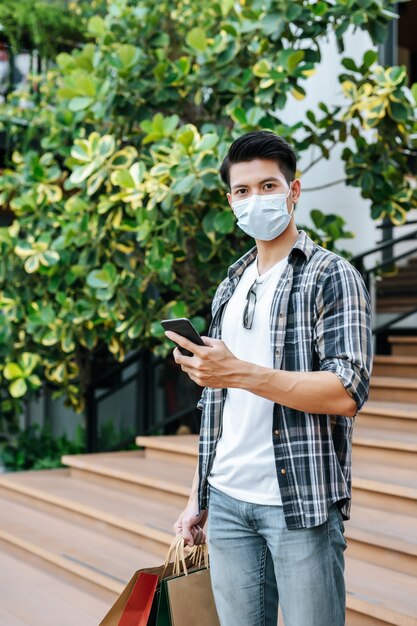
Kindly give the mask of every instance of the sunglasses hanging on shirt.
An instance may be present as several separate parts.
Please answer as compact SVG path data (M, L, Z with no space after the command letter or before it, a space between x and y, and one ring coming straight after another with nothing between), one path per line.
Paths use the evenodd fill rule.
M257 287L260 283L257 278L250 288L247 294L246 299L246 304L245 308L243 312L243 327L246 329L251 329L252 327L254 316L255 307L257 299L256 292Z

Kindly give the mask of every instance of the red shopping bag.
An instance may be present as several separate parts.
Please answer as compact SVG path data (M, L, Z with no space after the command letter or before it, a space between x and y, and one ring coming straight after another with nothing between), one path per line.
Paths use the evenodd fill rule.
M158 576L153 574L145 573L141 572L138 577L129 598L120 620L118 626L147 626L158 581Z
M100 624L100 626L148 626L157 588L159 577L157 573L150 573L145 571L137 570L125 588Z

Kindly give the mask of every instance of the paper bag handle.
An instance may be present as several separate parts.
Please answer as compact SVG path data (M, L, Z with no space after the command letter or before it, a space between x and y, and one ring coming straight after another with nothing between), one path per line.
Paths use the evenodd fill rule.
M179 575L181 572L181 565L185 575L188 575L187 566L186 567L185 543L181 532L175 536L168 550L167 556L165 560L162 576L163 577L170 562L173 561L173 575ZM187 557L190 560L193 567L201 567L204 560L205 567L209 567L208 552L207 544L200 544L192 547Z

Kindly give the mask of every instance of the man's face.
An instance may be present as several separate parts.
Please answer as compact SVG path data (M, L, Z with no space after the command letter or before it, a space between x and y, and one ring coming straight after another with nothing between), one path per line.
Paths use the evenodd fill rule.
M232 164L229 171L231 192L226 194L230 206L235 202L249 197L254 194L261 195L284 193L288 193L289 189L289 185L277 162L265 159L255 159L251 161ZM291 211L292 202L297 202L300 194L300 183L297 179L293 181L292 190L287 199L287 209Z

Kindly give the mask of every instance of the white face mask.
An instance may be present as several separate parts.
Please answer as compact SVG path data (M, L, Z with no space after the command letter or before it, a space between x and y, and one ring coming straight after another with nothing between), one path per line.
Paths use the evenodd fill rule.
M258 240L269 241L274 239L284 232L289 225L294 208L294 203L290 213L288 212L286 200L291 192L291 187L292 183L290 183L289 193L261 195L255 195L232 203L232 207L238 219L237 225L246 233L250 236Z

